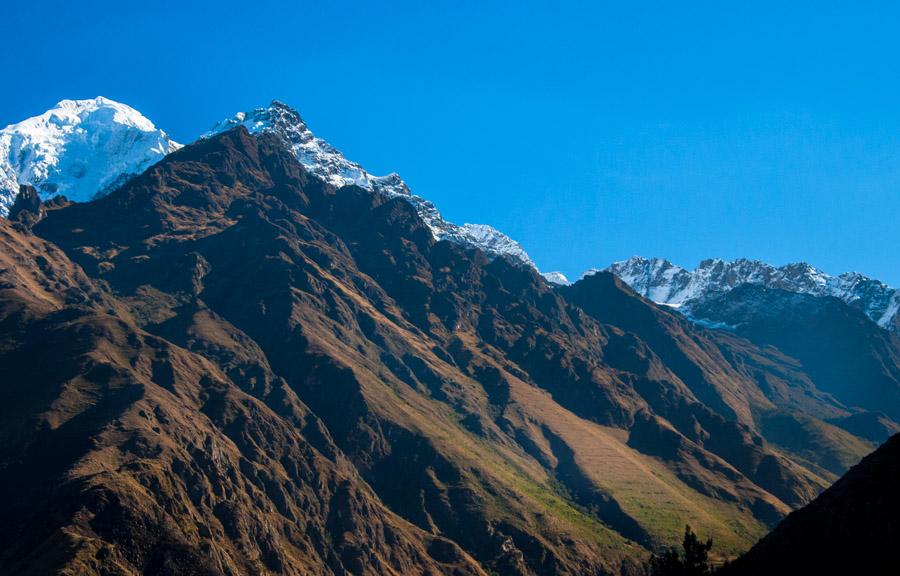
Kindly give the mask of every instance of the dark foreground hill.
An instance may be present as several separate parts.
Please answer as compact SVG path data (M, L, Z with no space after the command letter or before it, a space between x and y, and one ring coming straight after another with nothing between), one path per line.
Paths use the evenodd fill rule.
M0 518L0 574L147 574L636 574L651 551L679 541L685 523L714 538L721 554L742 552L793 509L808 502L873 445L835 422L879 417L822 393L799 360L735 335L703 330L647 301L606 273L556 289L529 266L434 238L411 203L350 185L336 188L306 172L279 138L238 128L179 150L108 196L86 204L23 205L15 223L0 222ZM783 446L800 429L816 442Z
M900 573L900 555L897 548L900 543L900 491L897 484L900 479L900 435L895 435L811 503L788 516L775 530L729 567L722 571L722 575L795 574L842 574L891 575Z

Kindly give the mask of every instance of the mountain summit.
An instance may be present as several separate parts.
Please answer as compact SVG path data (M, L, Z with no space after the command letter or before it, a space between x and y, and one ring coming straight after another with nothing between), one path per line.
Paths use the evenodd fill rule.
M491 256L506 256L530 266L534 264L519 243L491 226L482 224L468 224L458 225L445 220L432 202L413 194L405 182L395 172L385 176L372 176L360 165L345 158L342 153L327 142L315 136L296 110L285 104L276 100L267 107L239 113L232 118L218 122L206 137L243 125L251 134L268 133L276 135L289 147L297 159L308 172L336 187L352 185L390 197L400 197L412 204L436 240L446 240L480 249Z
M63 100L46 112L0 130L0 215L6 215L21 185L33 185L43 198L63 195L74 201L86 201L118 187L128 176L140 173L180 146L148 119L129 106L101 97L83 100Z

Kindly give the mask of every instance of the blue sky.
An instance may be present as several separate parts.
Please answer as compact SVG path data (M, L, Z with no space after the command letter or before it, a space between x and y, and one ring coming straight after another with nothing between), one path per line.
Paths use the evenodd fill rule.
M560 269L570 276L634 254L663 256L688 267L707 257L755 257L777 264L804 259L832 273L855 269L900 286L900 41L898 11L891 3L689 2L494 3L490 2L187 2L48 2L31 0L4 6L4 50L0 51L0 126L40 113L61 99L103 95L132 105L180 141L189 141L220 119L278 98L298 108L313 130L374 173L399 172L417 193L433 200L451 221L490 223L520 241L543 270Z

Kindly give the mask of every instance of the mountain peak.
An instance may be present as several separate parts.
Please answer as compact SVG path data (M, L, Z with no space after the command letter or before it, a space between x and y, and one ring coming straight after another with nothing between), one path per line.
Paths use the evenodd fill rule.
M62 195L77 201L84 201L106 193L131 175L139 173L181 146L135 109L99 95L93 99L75 100L62 100L52 109L0 130L0 215L5 215L12 204L21 184L34 186L43 198Z
M146 132L155 131L156 127L150 120L133 108L127 105L102 96L98 96L94 98L78 100L66 99L59 101L54 108L49 110L43 114L32 118L22 123L33 121L31 125L38 125L47 120L59 122L71 122L82 123L91 119L103 121L112 116L111 120L119 124L130 126ZM99 118L90 118L95 115L99 115Z
M535 266L519 243L490 226L482 224L466 224L461 226L445 220L433 203L412 193L408 185L395 172L384 176L373 176L360 165L348 159L336 148L324 140L314 135L295 108L274 99L269 106L255 109L249 112L239 112L233 117L216 124L206 137L243 125L251 134L264 133L274 134L280 138L309 173L336 187L352 185L392 198L399 197L411 203L437 240L446 240L478 248L491 256L509 256L530 266Z

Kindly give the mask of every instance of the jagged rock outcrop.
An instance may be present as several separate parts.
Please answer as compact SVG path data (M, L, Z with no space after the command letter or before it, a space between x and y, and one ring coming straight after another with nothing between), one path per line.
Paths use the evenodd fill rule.
M32 226L45 216L46 210L35 188L27 185L20 185L19 190L12 205L9 209L8 215L8 219L12 221L18 222L28 227Z

